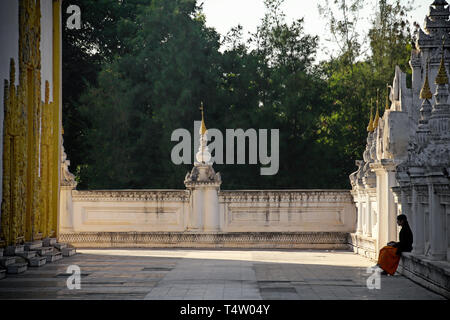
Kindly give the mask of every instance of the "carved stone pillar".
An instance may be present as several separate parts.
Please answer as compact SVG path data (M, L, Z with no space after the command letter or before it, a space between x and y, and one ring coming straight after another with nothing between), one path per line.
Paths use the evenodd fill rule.
M374 163L370 166L376 174L377 180L376 184L379 222L377 240L378 248L385 246L387 242L397 240L396 211L394 197L391 188L396 186L395 171L395 166L394 161L383 159L380 162Z
M188 223L188 231L220 231L220 226L219 205L218 194L221 183L221 178L219 173L215 173L211 165L200 164L196 164L190 173L187 174L184 182L186 186L191 192L191 198L190 202L191 210Z
M445 194L449 187L448 185L448 181L441 172L428 173L428 193L429 197L430 219L431 230L430 237L430 243L431 247L430 254L430 259L435 260L446 260L447 252L447 226L445 206L441 202L441 195Z
M356 233L358 234L362 234L362 220L363 210L362 195L360 189L353 194L357 207L357 228Z

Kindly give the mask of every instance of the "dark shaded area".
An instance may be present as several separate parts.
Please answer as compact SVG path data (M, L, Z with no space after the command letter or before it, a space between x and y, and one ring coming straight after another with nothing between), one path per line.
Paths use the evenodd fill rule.
M207 128L218 128L225 136L225 129L280 129L279 172L272 176L260 176L261 165L215 165L215 170L221 172L224 189L323 188L349 188L348 175L355 170L354 160L360 158L365 147L366 129L369 117L370 102L376 95L376 88L380 89L380 108L383 109L386 82L391 81L396 63L406 71L410 48L410 33L399 4L390 6L380 0L379 23L375 23L369 34L373 56L362 57L361 53L345 51L318 65L314 64L319 38L304 33L303 18L287 24L279 7L282 1L266 0L267 14L248 42L243 40L242 27L233 28L223 39L214 29L206 27L204 14L194 0L97 0L63 0L63 23L69 15L65 13L68 4L77 4L81 10L82 30L63 30L63 120L65 149L71 162L71 171L76 174L79 189L96 189L183 188L184 175L193 165L174 165L171 160L171 150L178 142L171 142L171 133L178 128L185 128L193 134L193 122L200 119L199 102L204 101ZM348 60L359 55L361 59Z

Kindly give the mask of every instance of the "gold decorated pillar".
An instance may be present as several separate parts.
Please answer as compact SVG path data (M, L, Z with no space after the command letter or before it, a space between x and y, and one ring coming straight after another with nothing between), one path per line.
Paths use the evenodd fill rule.
M18 4L19 15L18 26L19 30L18 53L19 84L15 87L15 62L11 58L10 79L4 84L4 111L3 150L1 223L0 238L4 240L7 246L57 235L59 199L59 164L61 116L61 0L52 0L50 10L41 17L41 0L20 0ZM51 71L41 69L41 18L48 27L49 18L53 26L49 35L52 47L44 47L44 55L52 54L51 72L45 72L51 74L51 85L46 81L44 102L41 96L41 71ZM49 98L50 87L52 91L52 102Z
M52 195L51 206L51 223L53 232L52 236L57 237L58 235L58 223L59 215L58 215L60 188L60 172L61 164L59 160L61 147L62 107L62 88L61 81L62 77L61 70L62 61L61 48L61 37L62 33L61 28L61 0L53 0L53 83L53 95L52 118L52 128L51 171L51 191Z
M23 242L25 235L26 199L26 172L27 167L26 132L26 117L24 101L24 92L20 84L16 89L15 82L15 64L13 59L11 59L10 66L10 81L5 80L4 87L4 114L3 147L3 186L1 210L1 236L8 246ZM19 83L23 83L23 75L21 75Z
M39 154L40 117L41 101L41 74L40 70L41 66L40 41L41 23L40 0L22 0L19 5L19 56L20 76L25 75L26 81L24 88L26 101L27 125L27 190L26 205L27 207L25 225L25 241L31 241L43 237L38 227L40 225L39 220Z

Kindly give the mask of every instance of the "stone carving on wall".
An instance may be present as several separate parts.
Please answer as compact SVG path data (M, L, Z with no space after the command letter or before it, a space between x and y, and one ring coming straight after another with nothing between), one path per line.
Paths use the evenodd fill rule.
M63 142L64 142L63 138L61 138L61 155L60 159L61 163L60 182L60 185L63 186L75 188L77 184L75 177L69 170L70 162L71 161L67 159L67 155L65 152L64 146Z
M189 201L189 191L185 190L94 190L72 190L72 196L74 200L87 201L162 201Z

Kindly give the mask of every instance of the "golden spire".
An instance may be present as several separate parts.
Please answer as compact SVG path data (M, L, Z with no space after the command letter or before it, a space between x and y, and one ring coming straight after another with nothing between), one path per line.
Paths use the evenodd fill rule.
M426 100L432 99L432 93L429 86L428 72L429 68L429 59L427 60L426 71L426 76L425 81L422 88L420 92L420 98L423 99L428 99Z
M371 104L370 119L369 124L367 128L368 133L369 132L373 132L374 131L373 122L373 114L372 99L371 100Z
M438 85L444 85L448 84L448 79L444 62L444 47L445 39L443 35L442 49L441 60L439 69L438 74L435 80L435 83Z
M201 130L201 134L204 135L207 130L206 127L204 120L204 109L203 102L201 102L201 106L200 108L202 115Z
M379 117L379 89L377 89L377 93L376 108L376 112L375 119L373 124L373 128L376 129L378 127Z

